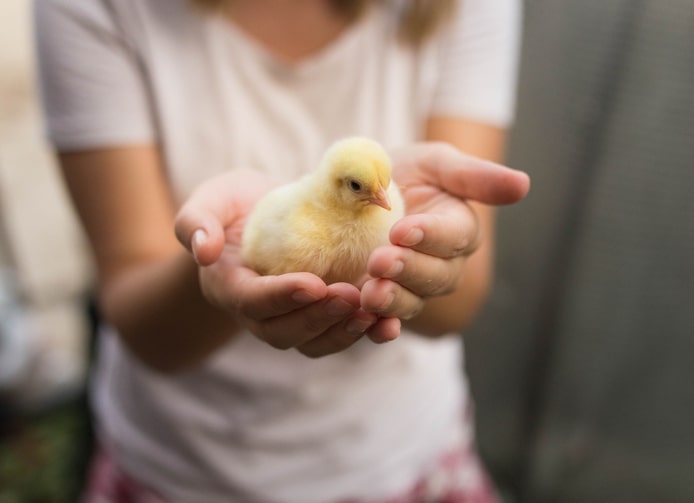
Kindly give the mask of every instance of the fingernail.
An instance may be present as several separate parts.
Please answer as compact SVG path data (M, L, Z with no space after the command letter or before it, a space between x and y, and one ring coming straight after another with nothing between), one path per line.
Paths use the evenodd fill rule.
M404 246L413 246L418 244L424 239L424 234L422 230L418 228L412 228L398 243Z
M203 246L206 241L208 236L206 231L203 229L197 229L193 234L191 241L191 247L193 255L196 261L198 261L198 251L201 246Z
M364 334L372 325L372 321L356 318L352 318L354 319L349 320L345 326L345 331L352 335L360 336Z
M337 317L346 315L355 310L355 309L352 305L340 298L334 298L329 301L326 305L326 311L328 315Z
M384 275L384 277L391 278L392 278L400 274L404 269L404 262L400 260L396 260Z
M316 301L320 299L310 292L305 290L297 290L290 296L294 301L300 304L308 304Z

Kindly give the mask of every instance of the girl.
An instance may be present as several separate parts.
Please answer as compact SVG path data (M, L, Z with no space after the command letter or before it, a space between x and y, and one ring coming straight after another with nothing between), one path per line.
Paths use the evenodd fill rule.
M490 281L493 241L491 205L515 202L524 196L529 183L524 175L461 152L499 161L512 112L520 5L515 0L415 1L282 0L39 0L36 6L41 75L49 133L59 153L64 175L95 252L104 321L93 394L101 445L86 498L88 502L153 501L178 502L278 502L299 503L414 501L493 502L495 496L475 454L459 332L482 304ZM369 259L369 280L362 286L326 283L306 272L263 278L239 264L238 245L244 215L267 189L315 168L324 148L338 138L355 134L371 137L394 150L394 179L402 189L409 214L392 228L391 245L377 249Z

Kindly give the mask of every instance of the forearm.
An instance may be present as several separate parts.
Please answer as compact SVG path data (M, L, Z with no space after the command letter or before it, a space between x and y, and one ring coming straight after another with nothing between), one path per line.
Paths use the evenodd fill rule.
M171 372L196 363L226 341L237 329L229 316L208 304L200 292L197 265L175 238L173 228L175 211L157 149L153 144L60 154L60 160L67 185L92 246L98 272L100 305L105 320L116 328L130 350L146 364L158 370Z
M123 341L133 353L146 364L161 372L173 372L198 363L229 340L239 329L231 315L211 306L201 293L198 281L198 267L188 253L182 251L167 258L131 266L109 281L101 290L100 300L105 319L116 327Z

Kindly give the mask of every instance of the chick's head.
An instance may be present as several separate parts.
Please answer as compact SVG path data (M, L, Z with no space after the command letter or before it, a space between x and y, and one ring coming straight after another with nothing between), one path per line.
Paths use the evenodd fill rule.
M323 168L327 181L328 186L332 188L330 194L336 204L346 207L352 207L358 210L373 205L377 205L387 210L392 209L387 190L390 184L392 171L390 158L381 145L370 139L358 137L353 137L341 140L332 145L326 153L323 162Z

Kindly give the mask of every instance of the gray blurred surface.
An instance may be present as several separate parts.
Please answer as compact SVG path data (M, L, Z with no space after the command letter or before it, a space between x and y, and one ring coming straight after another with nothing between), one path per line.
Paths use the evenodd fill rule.
M34 409L45 407L83 387L86 376L87 345L90 329L85 311L86 299L91 289L93 275L91 257L50 148L45 139L36 83L31 10L32 0L0 1L0 289L3 299L0 303L0 364L11 360L14 368L12 373L0 371L0 400L8 400L13 408Z
M681 503L694 501L694 233L694 3L690 0L536 0L526 2L526 20L517 123L511 138L509 164L530 173L533 186L527 201L500 212L497 280L493 298L479 322L466 335L468 368L477 405L476 412L482 452L497 481L515 497L510 501L573 503Z

